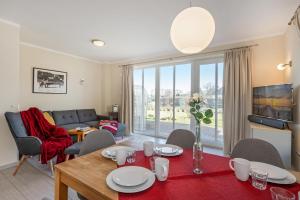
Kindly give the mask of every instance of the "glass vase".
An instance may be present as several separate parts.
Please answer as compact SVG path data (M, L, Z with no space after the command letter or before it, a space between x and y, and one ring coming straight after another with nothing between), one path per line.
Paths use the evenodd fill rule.
M197 123L196 126L196 138L195 142L193 146L193 172L196 174L202 174L201 164L203 156L202 158L202 155L203 149L201 141L201 134L200 123Z

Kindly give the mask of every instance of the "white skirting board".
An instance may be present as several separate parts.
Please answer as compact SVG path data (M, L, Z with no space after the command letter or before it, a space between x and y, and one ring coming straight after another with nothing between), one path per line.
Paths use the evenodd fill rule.
M15 162L6 164L0 166L0 170L3 170L8 168L15 167L18 163L19 162Z

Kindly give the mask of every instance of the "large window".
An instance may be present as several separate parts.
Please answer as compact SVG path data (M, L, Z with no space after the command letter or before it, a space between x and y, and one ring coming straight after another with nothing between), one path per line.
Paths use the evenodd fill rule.
M215 60L198 61L179 63L141 68L134 69L134 132L158 137L167 138L173 129L189 129L194 130L195 123L189 112L189 108L188 103L189 99L193 93L198 92L206 98L208 103L207 107L213 109L214 113L213 123L209 125L202 124L202 139L205 144L215 146L223 146L222 116L223 112L222 98L223 84L223 64L222 59L213 59Z
M202 139L204 143L209 145L216 146L222 146L223 144L223 98L222 94L223 88L223 63L211 63L207 64L199 64L199 84L200 82L199 89L200 93L207 101L207 107L211 108L214 113L213 122L208 125L203 124L201 127Z

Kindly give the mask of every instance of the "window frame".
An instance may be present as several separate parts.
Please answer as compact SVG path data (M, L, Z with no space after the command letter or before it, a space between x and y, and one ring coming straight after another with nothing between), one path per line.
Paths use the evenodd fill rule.
M150 135L159 138L164 138L159 136L160 126L160 74L160 69L163 67L172 66L173 70L173 124L172 122L173 130L175 127L175 105L174 107L176 84L176 65L191 64L191 74L190 81L191 79L190 89L191 97L195 93L199 93L200 89L200 66L207 64L214 64L215 66L215 105L214 112L216 113L215 120L215 143L217 143L218 135L218 82L219 78L218 69L218 63L224 63L224 56L219 55L215 57L192 59L188 59L180 61L173 61L160 63L156 63L139 66L134 66L134 70L142 70L142 92L143 98L142 102L144 102L144 69L151 68L155 68L155 128L154 135ZM195 131L195 120L191 117L190 128L191 130ZM135 131L133 126L133 132L139 134L146 135L150 134L144 134L140 131ZM133 93L134 96L134 90ZM133 105L134 108L134 102ZM133 118L134 121L134 115Z

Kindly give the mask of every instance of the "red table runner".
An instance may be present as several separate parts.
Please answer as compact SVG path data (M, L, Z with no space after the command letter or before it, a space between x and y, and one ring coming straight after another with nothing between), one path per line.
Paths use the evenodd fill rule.
M145 200L199 200L197 199L205 200L224 199L228 200L267 199L271 199L271 195L269 189L269 187L279 185L268 183L268 189L261 191L251 186L251 179L246 182L242 182L236 179L234 172L231 171L228 165L229 158L208 154L204 154L203 164L202 168L204 173L200 175L193 174L192 169L192 150L185 149L183 155L176 157L169 157L170 163L169 176L167 181L163 182L156 181L152 187L140 193L130 194L119 193L119 200L136 200L140 199ZM142 166L148 168L149 168L149 158L144 156L143 151L138 151L136 162L130 165ZM300 189L300 184L294 184L292 185L281 185L279 186L287 189L296 194Z

